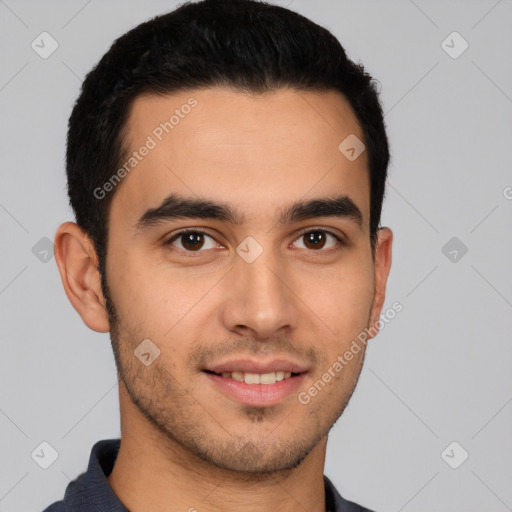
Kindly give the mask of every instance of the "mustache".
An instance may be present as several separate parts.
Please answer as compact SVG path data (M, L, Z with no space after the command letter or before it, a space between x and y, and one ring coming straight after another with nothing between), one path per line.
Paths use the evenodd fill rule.
M192 348L187 360L190 366L197 367L204 367L207 363L222 357L231 355L237 358L243 358L249 356L272 356L288 358L311 363L313 365L317 365L322 359L320 353L312 343L307 345L290 340L289 337L275 338L269 340L260 340L253 338L240 338L236 340L227 340L222 342L210 343L199 342Z

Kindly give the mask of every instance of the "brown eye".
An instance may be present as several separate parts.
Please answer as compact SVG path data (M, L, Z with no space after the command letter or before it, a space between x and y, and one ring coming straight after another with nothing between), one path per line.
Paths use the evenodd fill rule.
M170 239L166 244L171 245L188 252L201 252L202 249L210 249L216 247L216 241L209 235L200 231L185 231L177 234ZM208 240L210 240L210 244L208 247ZM181 245L176 245L177 241Z
M328 249L332 248L341 243L341 239L335 235L327 231L323 230L315 230L306 232L300 235L299 240L303 241L304 247L298 247L316 251L327 248ZM329 238L332 240L329 246Z
M204 238L203 234L199 233L187 233L182 235L181 236L182 244L185 249L194 251L195 250L201 249L204 243Z
M326 241L326 234L319 231L314 231L316 232L311 232L304 235L303 236L304 241L306 246L310 249L321 249L325 245Z

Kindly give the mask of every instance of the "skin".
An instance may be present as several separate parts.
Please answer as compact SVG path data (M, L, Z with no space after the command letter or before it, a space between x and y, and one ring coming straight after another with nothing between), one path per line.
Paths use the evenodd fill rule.
M276 405L265 407L246 406L221 393L201 370L199 362L212 364L228 359L292 358L307 365L309 371L299 391L307 390L347 350L359 333L375 324L382 309L390 266L393 234L389 228L381 228L373 262L369 236L369 182L367 153L350 162L337 147L351 133L363 139L362 131L348 102L337 92L299 92L284 88L266 95L251 95L227 88L217 87L160 96L145 96L135 99L127 126L127 142L132 151L140 147L156 126L193 96L199 103L118 185L110 208L107 267L108 292L118 319L107 316L93 244L75 223L64 223L55 238L56 259L68 298L89 328L101 332L110 331L118 365L122 440L119 454L108 480L119 499L133 512L144 511L269 511L325 511L323 477L328 432L345 408L356 385L366 352L362 349L308 405L300 404L295 392ZM182 219L160 223L143 232L133 226L146 210L157 207L171 192L226 202L246 217L240 226L216 220ZM279 211L297 200L332 196L333 191L348 195L364 214L362 228L348 218L315 218L281 226L276 225ZM203 249L186 253L183 237L166 246L164 242L184 227L206 230ZM159 348L160 356L149 366L142 365L132 352L147 337ZM250 265L237 254L236 247L249 235L263 247L263 253ZM326 229L344 238L342 247L328 234L324 245L307 246L302 228Z

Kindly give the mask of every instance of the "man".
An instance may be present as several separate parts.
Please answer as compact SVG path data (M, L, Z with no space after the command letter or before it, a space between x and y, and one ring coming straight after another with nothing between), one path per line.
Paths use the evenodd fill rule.
M93 447L87 472L68 485L63 501L51 505L46 511L181 511L348 512L369 510L343 498L323 473L328 433L345 408L355 388L364 359L365 342L339 362L361 333L373 329L382 310L391 262L392 231L379 226L389 155L381 107L371 77L348 59L339 43L329 32L290 10L251 0L203 0L145 22L119 38L86 79L70 119L67 150L68 191L77 222L60 225L55 240L56 259L67 296L88 327L99 332L110 332L118 373L122 440L101 440Z

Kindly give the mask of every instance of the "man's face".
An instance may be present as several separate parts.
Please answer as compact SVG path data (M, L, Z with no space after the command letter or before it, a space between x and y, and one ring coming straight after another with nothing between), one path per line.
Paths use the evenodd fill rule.
M281 90L273 94L252 96L225 88L211 88L164 96L144 96L135 100L127 126L127 142L132 152L144 145L151 148L117 187L111 206L106 272L109 293L119 321L110 328L125 395L134 402L121 405L144 426L144 434L182 448L219 467L248 472L271 471L294 467L324 438L345 407L356 384L364 358L364 348L306 405L298 399L332 366L370 322L374 297L374 274L369 236L369 179L366 152L351 162L337 147L351 133L363 140L362 132L348 102L336 92L313 93ZM204 216L173 218L158 209L171 194L180 199L204 200L229 206L237 219L220 218L203 209ZM361 224L354 215L328 215L310 207L298 217L282 215L295 203L331 199L346 195L362 213ZM146 367L133 353L142 341L147 340L160 351L159 357ZM274 370L301 373L273 384L249 384L258 372L272 383ZM169 133L158 127L179 109ZM242 376L230 372L246 369ZM178 236L186 228L190 233Z

